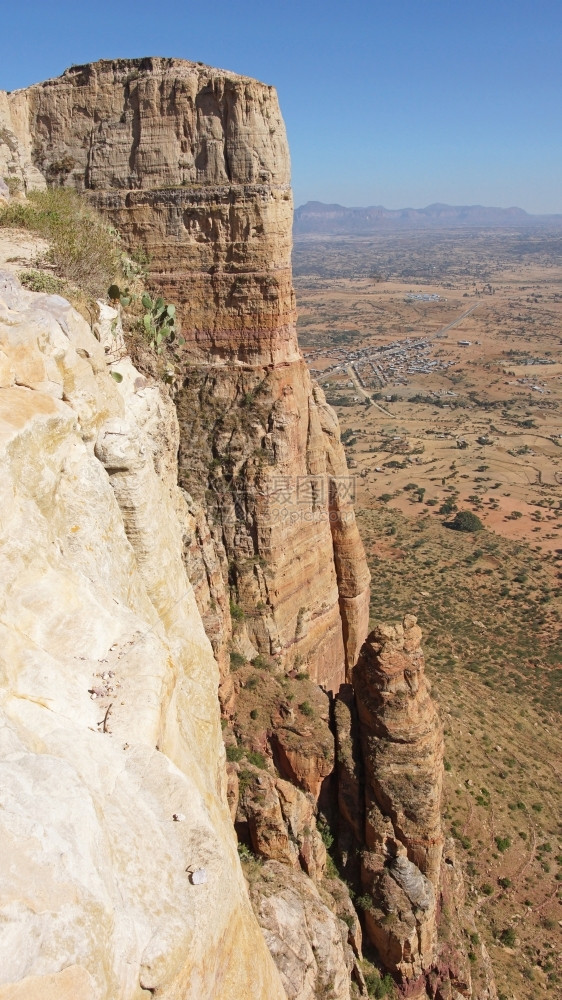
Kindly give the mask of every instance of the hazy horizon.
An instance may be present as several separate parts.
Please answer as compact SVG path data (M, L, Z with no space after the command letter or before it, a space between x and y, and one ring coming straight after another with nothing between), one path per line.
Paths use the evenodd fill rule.
M402 211L406 210L421 211L436 205L454 208L473 208L509 210L514 209L525 211L529 215L549 216L554 215L562 215L562 212L547 212L533 213L528 211L524 206L512 204L498 205L484 204L480 202L471 202L455 203L447 202L441 199L417 205L411 204L390 205L379 202L363 205L347 203L340 201L323 201L318 198L312 197L299 204L295 203L295 210L310 204L322 204L328 206L332 205L351 210L365 210L373 208L382 208L389 211Z

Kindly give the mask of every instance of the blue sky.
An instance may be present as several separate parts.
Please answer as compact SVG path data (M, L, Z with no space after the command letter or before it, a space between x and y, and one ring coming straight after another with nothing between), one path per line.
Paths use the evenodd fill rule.
M0 19L0 88L11 90L60 74L70 64L117 56L170 55L204 62L259 78L276 86L289 133L296 205L311 198L351 205L383 204L388 207L421 206L437 201L459 204L517 205L533 212L562 212L562 0L393 0L301 2L170 0L149 3L144 0L95 0L89 5L76 0L22 0L4 5Z

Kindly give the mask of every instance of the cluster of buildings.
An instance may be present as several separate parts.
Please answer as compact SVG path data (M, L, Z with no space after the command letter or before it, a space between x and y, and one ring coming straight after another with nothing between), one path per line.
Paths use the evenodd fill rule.
M509 362L513 365L552 365L556 363L555 358L522 356L520 357L510 357Z
M516 379L506 380L503 384L513 386L519 385L541 394L550 394L551 390L546 387L543 383L534 382L532 378L528 377L524 377Z
M431 345L428 340L416 338L408 338L382 346L370 346L357 350L348 350L341 347L315 350L307 355L309 365L320 357L334 359L334 364L322 370L311 367L310 371L315 377L325 379L327 375L346 374L351 370L364 390L381 389L389 384L408 384L408 378L419 373L429 374L439 371L445 371L457 361L445 361L431 357Z
M533 383L530 378L521 378L517 379L517 383L522 385L527 386L533 391L535 391L541 394L550 394L550 390L546 388L543 384L539 384Z
M404 299L405 302L420 301L430 302L431 301L441 301L442 297L436 293L408 293Z

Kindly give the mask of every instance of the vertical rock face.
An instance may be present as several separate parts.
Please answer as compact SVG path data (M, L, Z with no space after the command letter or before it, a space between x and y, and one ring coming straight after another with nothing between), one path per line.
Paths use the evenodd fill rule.
M425 673L420 631L415 616L407 615L401 625L381 625L367 637L353 674L353 689L344 687L335 707L339 780L339 805L342 822L341 838L344 860L364 890L366 931L383 962L397 978L408 995L447 997L453 989L470 995L470 977L459 926L460 904L451 888L456 863L450 849L443 864L443 836L441 822L441 795L443 768L443 733ZM444 908L447 912L447 946L437 939Z
M332 790L333 744L318 743L284 700L262 743L290 783L251 765L229 767L229 816L216 687L226 716L233 718L241 684L228 672L231 648L264 665L278 685L302 674L339 696L336 702L340 851L351 879L362 884L367 935L406 993L444 999L470 991L470 976L450 933L447 951L436 940L442 911L454 912L454 863L450 851L444 865L440 811L443 737L424 673L417 620L375 630L366 642L369 576L353 513L353 491L335 417L298 351L290 261L292 210L286 137L274 89L249 79L176 59L109 60L71 69L55 80L0 98L0 168L27 189L56 183L80 189L116 225L128 247L148 250L150 284L177 306L186 345L176 371L175 403L106 344L120 387L108 375L105 356L88 329L61 299L41 297L40 316L32 316L34 298L6 283L0 309L10 350L0 352L1 458L5 465L3 510L14 510L3 541L7 595L3 612L7 803L7 864L3 905L9 939L3 984L49 1000L65 993L97 1000L190 997L349 1000L351 975L363 995L360 928L344 883L325 877L326 853L315 819L321 788ZM262 862L250 880L252 901L281 976L276 973L252 914L237 859L231 820ZM37 797L50 834L45 856L56 868L56 896L40 862L31 889L15 873L36 863ZM69 826L66 802L77 801ZM24 908L33 912L33 936Z
M356 695L365 770L365 849L362 856L361 881L373 899L373 906L366 911L367 930L384 961L407 982L417 981L431 964L434 956L436 929L436 895L442 848L440 805L443 755L441 730L424 673L423 655L420 646L421 632L413 616L405 616L404 625L380 626L365 643L353 677Z
M68 70L63 76L4 99L7 126L28 117L22 156L29 174L33 166L45 180L86 190L98 208L110 218L131 247L143 246L150 254L150 280L178 309L187 346L176 399L180 425L180 483L205 509L216 555L198 556L202 586L196 590L205 620L217 618L216 574L208 566L215 561L244 615L243 642L277 658L283 669L302 664L323 687L336 691L353 665L367 629L369 577L353 513L350 484L336 420L319 389L312 385L297 345L290 258L292 215L287 140L274 89L252 80L178 59L110 60ZM212 627L214 652L224 659L231 626L224 608ZM199 522L195 544L201 548L206 531Z
M97 206L111 214L126 241L150 249L152 277L165 296L181 305L184 333L190 341L193 356L263 365L298 360L290 258L292 217L289 156L284 127L274 89L254 80L182 60L151 58L107 61L69 69L61 77L28 89L34 163L50 183L66 183L93 192Z
M404 855L436 886L438 881L443 841L441 825L441 798L443 763L443 739L441 726L425 675L420 629L414 616L406 615L403 623L392 626L380 625L367 639L353 674L365 767L366 806L365 827L367 848L383 860Z
M46 187L45 179L32 160L32 140L30 126L29 91L20 91L10 95L0 90L0 195L8 196L9 190L4 180L12 180L18 190L41 189Z
M334 901L311 880L301 873L287 870L285 866L271 859L263 865L259 878L251 886L251 897L269 948L279 969L288 1000L316 1000L320 997L330 1000L351 1000L352 996L350 980L356 967L354 952L348 942L349 926L335 910Z

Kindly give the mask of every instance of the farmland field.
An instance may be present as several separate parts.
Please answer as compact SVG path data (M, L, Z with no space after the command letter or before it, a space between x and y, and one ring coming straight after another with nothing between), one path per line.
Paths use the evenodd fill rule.
M298 237L294 253L300 343L310 367L339 416L351 474L356 479L357 515L372 574L371 621L393 621L412 610L422 626L428 671L444 722L446 747L445 820L464 864L468 904L492 956L500 997L516 999L559 996L560 972L555 954L560 922L560 720L562 533L562 239L559 231L458 230L388 234L361 238ZM457 511L472 511L484 527L472 533L448 528Z

